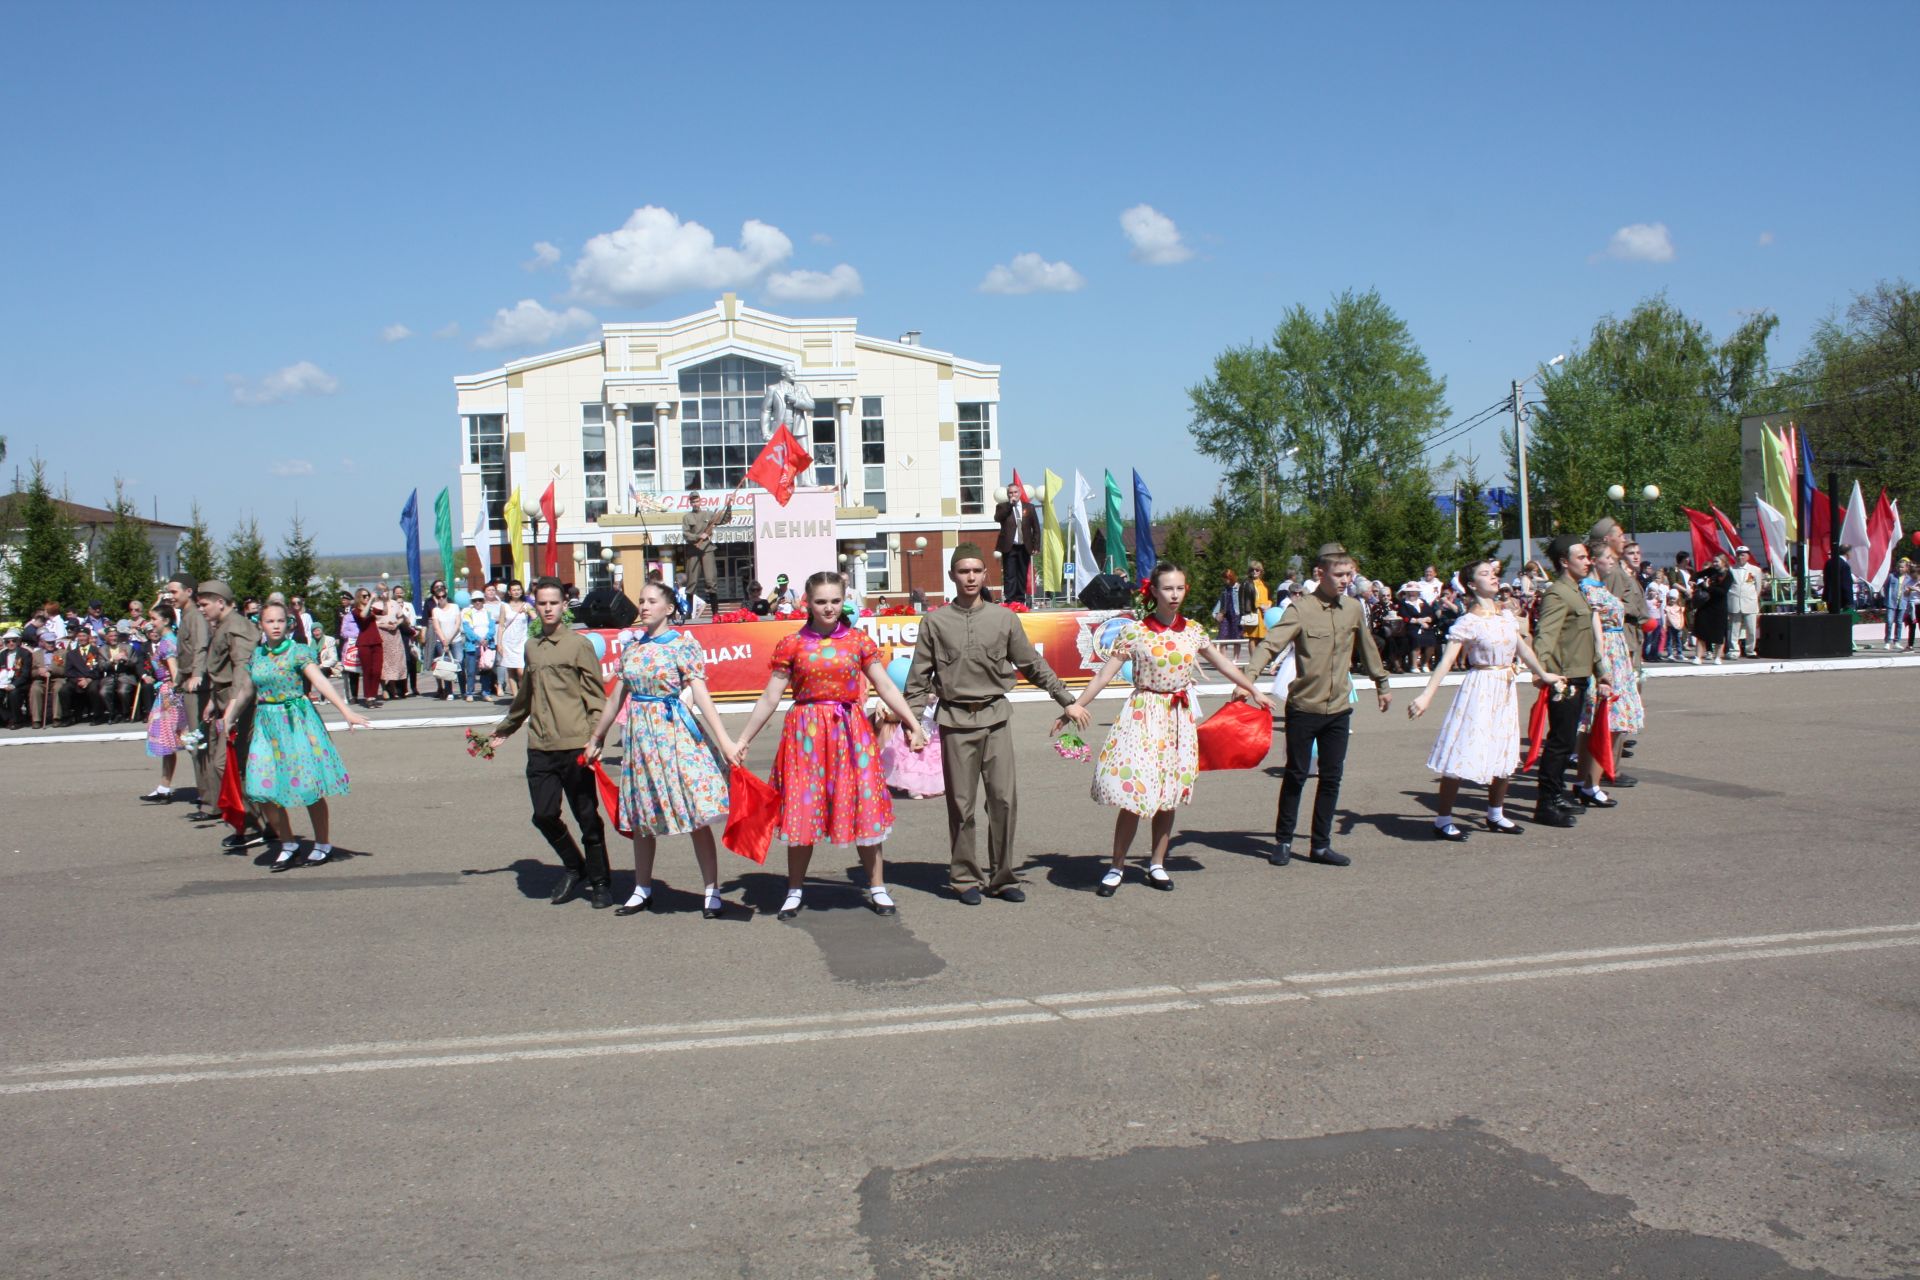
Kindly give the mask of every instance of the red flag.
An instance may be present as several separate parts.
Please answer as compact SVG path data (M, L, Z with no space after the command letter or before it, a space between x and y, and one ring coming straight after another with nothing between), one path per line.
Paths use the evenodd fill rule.
M225 744L226 763L217 800L217 807L221 818L231 826L237 834L244 832L247 816L247 809L243 781L245 762L238 757L235 744L238 735L229 735Z
M1013 490L1018 490L1021 501L1032 504L1032 497L1025 485L1021 481L1016 467L1012 473L1010 496ZM1030 557L1027 573L1027 582L1022 584L1025 595L1030 599L1033 593L1033 581L1035 570L1035 560Z
M1711 515L1688 508L1682 507L1690 526L1693 560L1697 568L1704 569L1713 563L1714 557L1721 552L1719 527Z
M778 819L781 802L779 792L771 785L737 764L731 768L730 779L729 812L721 842L733 852L759 863L765 863L773 831Z
M1803 533L1810 550L1810 563L1814 566L1822 566L1826 561L1833 531L1832 505L1826 493L1816 488L1812 491L1812 495L1804 525Z
M1229 701L1197 726L1200 771L1255 768L1264 760L1272 745L1273 727L1271 714L1253 703L1241 701Z
M557 541L557 524L555 498L555 484L550 482L539 503L543 519L547 522L548 535L544 574L550 577L557 577L559 572L559 559Z
M620 805L618 785L607 772L604 760L596 760L589 766L583 753L577 760L580 765L592 768L599 801L606 811L609 821L622 836L630 837L634 834L631 828L621 826L619 822Z
M1542 752L1545 738L1549 731L1548 712L1552 694L1552 686L1542 684L1530 715L1527 732L1530 747L1519 771L1524 773L1533 769Z
M759 484L771 494L779 505L784 506L791 500L795 479L810 466L813 460L783 423L777 429L746 472L746 478Z
M1890 502L1883 487L1867 523L1869 534L1869 582L1877 591L1883 586L1895 562L1894 554L1900 539L1898 505Z
M1710 511L1722 532L1726 550L1730 555L1744 543L1737 529L1728 517L1716 506L1710 504Z
M1609 706L1613 698L1595 698L1594 712L1587 742L1589 754L1599 765L1604 779L1611 783L1617 778L1611 738Z

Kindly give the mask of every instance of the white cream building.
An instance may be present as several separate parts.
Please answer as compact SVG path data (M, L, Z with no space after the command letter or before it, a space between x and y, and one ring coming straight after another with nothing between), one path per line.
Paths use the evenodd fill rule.
M785 366L812 397L816 479L837 489L839 553L859 589L869 594L943 591L945 552L960 540L983 540L991 556L994 492L1000 482L999 368L924 346L914 332L893 341L859 334L853 318L793 319L755 310L728 293L708 310L674 320L604 324L598 340L455 379L460 427L462 528L472 570L480 570L475 534L483 502L493 518L491 567L504 562L501 512L515 486L527 511L537 513L539 495L555 480L562 577L597 586L616 564L633 584L649 564L675 561L688 490L695 479L709 501L734 487L764 441L760 419L764 390ZM753 574L750 504L743 502L720 540L722 600L736 600Z

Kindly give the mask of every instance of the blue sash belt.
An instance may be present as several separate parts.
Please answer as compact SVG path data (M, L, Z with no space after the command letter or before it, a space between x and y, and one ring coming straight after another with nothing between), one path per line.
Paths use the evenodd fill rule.
M676 696L629 693L629 704L656 704L666 709L669 718L683 725L694 737L696 741L704 742L705 737L698 721L682 699Z

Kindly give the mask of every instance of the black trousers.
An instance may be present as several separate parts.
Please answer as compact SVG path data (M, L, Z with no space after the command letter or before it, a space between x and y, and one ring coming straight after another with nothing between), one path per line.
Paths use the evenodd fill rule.
M1286 759L1276 821L1276 837L1282 844L1293 840L1309 766L1315 747L1318 755L1318 777L1312 821L1310 849L1319 850L1330 848L1333 823L1349 740L1352 712L1350 708L1330 715L1310 713L1288 706L1285 723Z
M1006 602L1029 602L1027 585L1031 561L1031 549L1024 544L1016 544L1007 551L1003 561L1003 593Z
M1569 695L1548 704L1548 729L1539 764L1538 791L1541 804L1547 803L1550 798L1563 795L1565 790L1565 772L1577 749L1580 722L1588 697L1589 677L1568 679Z
M67 712L70 717L79 717L98 722L107 715L107 706L103 686L103 677L93 677L83 689L77 677L66 677L67 701Z
M610 880L610 873L602 820L592 770L578 763L580 748L558 751L529 750L526 774L533 807L532 824L544 835L564 865L569 869L599 883ZM561 815L563 796L580 829L585 855L576 844Z

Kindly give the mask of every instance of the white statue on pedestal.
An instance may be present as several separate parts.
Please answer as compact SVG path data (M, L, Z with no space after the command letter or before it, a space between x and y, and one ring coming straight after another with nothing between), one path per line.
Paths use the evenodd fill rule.
M794 369L790 366L783 366L778 380L768 387L763 401L762 418L762 434L769 440L781 425L785 425L810 457L813 453L811 434L811 418L815 405L811 394L796 382ZM796 484L802 488L816 484L813 466L809 467L796 478Z

